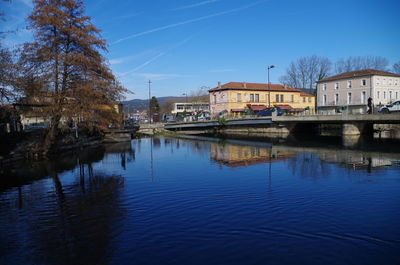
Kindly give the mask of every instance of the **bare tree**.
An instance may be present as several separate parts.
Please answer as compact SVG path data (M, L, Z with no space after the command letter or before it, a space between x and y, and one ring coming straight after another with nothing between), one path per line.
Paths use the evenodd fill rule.
M396 62L398 63L393 64L392 71L397 74L400 74L400 61Z
M14 62L13 60L12 51L3 46L1 40L6 33L11 33L8 31L0 31L0 102L6 101L10 100L13 94L12 87ZM6 21L4 12L0 11L0 22ZM10 2L10 0L0 0L3 2Z
M335 71L337 74L345 72L360 70L367 69L375 69L385 71L387 70L389 63L387 59L381 56L354 56L356 57L349 56L351 57L343 58L339 59L335 64Z
M204 86L202 86L196 90L189 93L188 103L189 102L207 102L209 101L208 90L211 88Z
M14 77L14 64L11 51L7 49L2 47L0 42L0 102L6 101L6 102L10 101L14 93L13 92L12 88Z
M170 114L174 108L174 103L176 103L179 101L175 99L169 99L165 101L161 106L161 111L162 113L166 113Z
M289 67L286 70L286 74L279 79L281 83L296 88L304 88L315 89L317 81L324 78L328 76L331 69L332 64L328 58L314 55L307 57L302 57L290 63Z

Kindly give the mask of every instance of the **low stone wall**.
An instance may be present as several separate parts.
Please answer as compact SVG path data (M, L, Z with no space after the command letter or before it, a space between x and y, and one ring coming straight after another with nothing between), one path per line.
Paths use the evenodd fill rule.
M150 124L141 124L139 130L136 132L139 134L153 135L159 133L165 132L164 125L163 123L154 123Z

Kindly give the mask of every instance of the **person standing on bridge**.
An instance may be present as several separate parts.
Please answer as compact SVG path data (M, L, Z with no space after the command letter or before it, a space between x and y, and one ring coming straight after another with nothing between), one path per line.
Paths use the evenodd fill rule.
M372 103L372 99L373 98L369 97L367 103L368 109L367 113L370 114L372 114L372 106L373 108Z

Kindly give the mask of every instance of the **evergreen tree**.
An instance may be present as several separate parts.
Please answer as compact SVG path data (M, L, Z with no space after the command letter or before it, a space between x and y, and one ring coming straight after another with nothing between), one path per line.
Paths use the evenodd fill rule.
M150 101L150 108L151 114L158 114L160 110L160 108L157 98L153 96Z
M122 93L126 91L119 83L111 71L106 60L101 53L106 51L106 42L100 37L100 32L91 22L90 17L84 15L84 6L82 0L33 0L34 10L28 19L34 34L34 42L25 44L21 57L21 62L26 70L38 79L45 80L44 86L37 87L43 95L38 97L36 92L36 99L47 105L46 112L51 121L50 128L45 141L45 149L49 149L53 143L58 132L58 127L62 119L68 120L72 118L76 120L109 122L118 116L113 114L114 103L122 97Z

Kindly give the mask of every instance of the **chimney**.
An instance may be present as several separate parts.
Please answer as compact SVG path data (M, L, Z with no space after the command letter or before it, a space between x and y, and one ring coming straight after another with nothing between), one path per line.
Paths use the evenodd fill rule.
M243 82L243 87L246 88L247 88L247 86L246 82Z
M221 88L222 87L221 82L218 82L218 88Z

